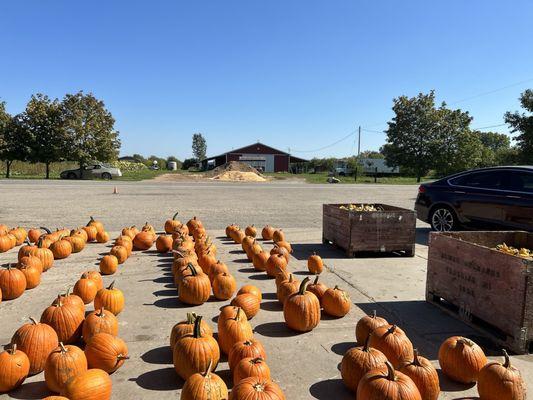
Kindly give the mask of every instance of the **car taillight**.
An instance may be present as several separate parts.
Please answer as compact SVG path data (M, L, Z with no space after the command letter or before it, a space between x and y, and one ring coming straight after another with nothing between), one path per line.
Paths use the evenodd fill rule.
M426 192L426 187L422 185L420 187L419 185L418 193L421 194Z

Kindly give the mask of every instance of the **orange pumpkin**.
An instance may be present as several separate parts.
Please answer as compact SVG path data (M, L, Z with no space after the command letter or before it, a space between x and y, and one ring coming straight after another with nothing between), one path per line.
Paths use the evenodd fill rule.
M128 236L133 240L137 233L139 233L138 229L134 226L130 226L132 227L127 227L122 229L121 234L121 235L126 236Z
M10 238L7 234L0 234L0 253L6 252L10 250L14 247Z
M262 228L261 234L263 239L266 240L272 240L275 229L271 226L270 225L266 225L266 226Z
M285 395L279 386L271 380L262 379L258 377L250 377L242 380L233 387L231 395L231 400L285 400Z
M170 338L170 348L173 349L177 341L183 337L194 333L194 328L197 317L196 313L192 312L191 313L187 313L187 317L185 321L181 321L174 325L171 331ZM201 319L200 324L201 336L213 336L213 331L209 324L205 320Z
M257 315L260 310L260 300L256 295L248 293L244 293L236 296L230 303L232 306L239 307L244 311L248 320L252 319L253 317Z
M32 267L36 268L41 274L43 271L43 266L41 260L34 256L30 255L28 256L22 257L17 265L17 268L22 269L22 267Z
M72 253L77 253L81 251L85 248L86 244L86 242L82 236L80 235L73 235L69 236L68 236L63 239L67 241L70 243L71 247Z
M172 248L173 240L171 236L169 235L161 235L157 238L156 243L156 248L158 253L168 253Z
M151 232L147 231L142 231L138 233L134 237L133 241L133 245L136 250L147 250L151 248L155 239L153 234Z
M395 325L384 325L375 329L370 336L370 346L380 350L394 366L399 366L403 363L408 362L413 359L414 355L413 345L403 330Z
M316 252L312 252L314 253L309 257L307 261L307 265L309 272L313 273L314 274L319 274L323 272L324 265L322 259Z
M196 373L190 376L185 383L181 391L180 400L228 400L228 390L224 381L217 375L212 372L213 362L211 361L205 373Z
M52 327L56 331L59 341L68 344L77 342L80 339L82 326L84 319L84 315L77 306L70 304L63 304L59 298L57 304L47 307L43 312L41 316L40 322L44 323Z
M37 246L31 245L28 241L25 245L20 247L18 253L18 259L19 263L20 261L23 257L29 256L31 253L32 249L33 249Z
M279 254L272 254L268 259L266 265L266 272L269 277L274 277L282 270L287 271L287 260L283 255Z
M266 264L270 255L267 252L263 251L259 252L261 253L257 253L253 255L252 262L255 269L255 270L260 271L265 271L266 269Z
M285 241L285 235L282 229L278 229L273 232L272 240L277 243L278 242Z
M251 377L255 377L259 378L263 380L270 380L271 378L270 370L266 362L260 357L252 358L248 357L241 360L235 367L233 371L233 380L234 384L238 383L242 380Z
M432 363L427 359L419 355L416 349L414 351L414 357L412 361L402 364L400 368L400 371L412 379L420 392L422 400L438 400L440 389L438 373ZM504 398L498 397L499 400Z
M505 360L503 364L496 362L489 362L479 371L477 388L480 398L484 400L526 400L526 385L518 369L511 365L509 356L505 350L503 350Z
M255 238L257 234L257 230L253 224L251 225L246 227L245 230L245 234L248 236Z
M36 228L32 228L28 230L28 240L32 243L36 243L41 235L42 234L40 229Z
M50 245L50 250L51 250L54 257L54 259L62 259L66 258L70 256L72 252L72 247L71 243L67 240L63 239L60 239Z
M99 289L94 299L94 308L97 309L104 308L112 313L116 316L124 309L125 302L124 295L121 290L114 286L115 281L113 281L107 288Z
M96 220L91 216L89 221L87 224L87 226L92 226L96 228L97 232L97 233L102 232L106 231L105 230L103 223L97 220Z
M96 237L96 241L99 243L107 243L110 239L109 233L105 231L101 231L97 233Z
M200 305L204 303L209 299L211 292L211 285L208 276L204 273L196 269L194 265L190 263L187 267L189 274L185 275L179 280L178 291L178 298L182 303L194 305Z
M37 247L32 249L30 255L34 256L40 259L43 266L43 272L44 272L51 268L53 264L54 260L54 256L51 250L45 247L43 243L44 239L42 237L37 241Z
M80 279L76 282L72 292L83 300L84 304L90 304L94 299L98 290L96 282L94 280L90 279L87 273L84 273Z
M110 334L114 336L118 336L119 329L118 320L114 314L103 308L94 311L87 315L84 322L82 330L82 335L83 339L86 343L95 335L99 333L105 333Z
M87 274L88 278L94 281L96 284L98 290L102 289L104 287L103 280L101 275L98 271L94 270L89 270L84 273L85 274Z
M101 369L110 374L114 372L124 364L125 360L129 359L127 344L121 339L108 333L100 332L92 336L87 343L85 347L85 355L87 358L89 368L96 368Z
M19 297L23 294L26 289L27 285L25 274L19 269L15 268L15 264L7 264L7 266L0 269L0 289L2 296L4 300L10 300L15 299Z
M110 377L105 371L98 369L88 369L88 370L74 377L67 382L64 388L61 392L61 395L66 397L70 400L108 400L111 398L112 386L112 382Z
M30 317L30 322L23 325L15 332L11 340L12 343L17 345L18 348L26 354L30 362L29 374L32 375L42 372L45 367L46 360L49 355L58 345L58 337L54 329L47 324L41 323Z
M300 286L300 282L294 278L293 274L289 274L288 279L281 281L277 288L277 300L283 304L286 299L292 294L298 292Z
M125 247L128 253L128 257L131 256L133 249L133 241L129 236L123 235L115 239L114 245L119 246Z
M333 289L328 289L323 295L321 303L323 308L326 313L332 316L337 317L342 317L346 315L350 310L351 306L351 301L348 292L338 288L337 284Z
M35 288L40 284L41 280L41 271L36 266L32 265L23 264L16 267L23 272L26 280L26 290ZM27 259L29 257L23 257L23 259ZM39 264L42 265L39 260ZM34 258L36 257L31 257Z
M99 265L100 272L105 275L111 275L115 273L117 271L118 267L118 260L116 256L109 254L103 257L100 262Z
M261 358L266 361L266 353L264 348L260 341L255 339L249 339L243 341L237 342L231 347L228 357L228 364L230 369L233 370L238 363L243 359L248 357L255 358Z
M326 285L321 282L319 282L319 276L316 276L313 282L314 283L309 284L307 288L307 290L315 294L319 300L321 305L322 305L322 298L324 294L328 289ZM364 342L359 342L362 343Z
M60 392L65 386L68 380L77 376L78 375L87 371L87 360L85 354L79 347L72 345L63 345L63 343L59 343L59 346L53 350L47 358L44 373L46 385L52 392Z
M221 309L218 320L218 340L220 347L224 354L228 354L231 348L235 343L246 340L249 340L253 338L253 334L252 329L245 314L240 307L226 306Z
M115 256L117 259L119 264L122 264L127 260L128 256L128 252L126 248L122 246L118 246L116 245L111 248L109 254Z
M236 290L236 282L234 277L228 273L224 272L216 275L213 279L212 283L212 287L213 293L216 299L221 300L227 300L231 298Z
M74 306L78 308L83 315L85 315L85 304L82 299L78 296L70 292L71 288L68 288L65 294L62 294L55 298L51 305L58 305L60 301L63 304L69 304Z
M310 279L307 276L302 282L298 291L287 298L284 303L283 310L285 322L289 328L299 332L305 332L310 331L316 327L320 321L321 316L320 307L320 303L317 297L311 292L305 290Z
M386 319L377 316L376 310L373 310L372 314L366 315L359 320L356 325L356 331L355 331L357 343L364 343L367 339L370 333L375 329L381 326L385 325L389 325Z
M247 293L255 295L259 300L260 302L262 299L262 295L261 290L257 287L253 285L248 284L241 287L237 293L237 295Z
M213 282L214 279L216 275L224 273L229 274L229 270L226 264L225 264L219 260L216 263L211 265L209 271L208 275L211 282Z
M94 226L86 226L82 228L86 233L87 235L87 242L92 242L96 241L96 237L98 232L97 228Z
M469 339L458 336L454 336L445 340L440 347L438 357L442 372L447 376L454 381L467 384L473 382L477 382L480 370L486 365L487 361L486 357L483 351L476 343Z
M28 376L30 365L29 359L23 351L17 349L17 345L13 343L10 348L0 353L0 393L4 392L8 392L20 386Z
M206 335L202 335L201 328L202 316L197 316L194 326L193 333L184 336L176 341L173 350L173 362L176 373L185 380L192 376L193 374L208 370L209 365L212 363L212 368L215 369L220 359L220 350L216 340L212 336Z
M167 234L172 234L175 230L175 229L180 227L182 225L180 221L175 218L178 216L179 212L177 212L173 215L172 219L167 220L164 225L164 229Z
M414 382L407 375L395 370L390 362L386 360L386 368L378 368L371 371L364 375L358 385L356 398L368 400L422 400L421 396Z

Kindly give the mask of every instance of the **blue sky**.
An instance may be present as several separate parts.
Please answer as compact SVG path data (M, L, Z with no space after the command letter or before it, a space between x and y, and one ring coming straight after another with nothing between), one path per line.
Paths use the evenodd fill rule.
M404 94L412 96L435 88L438 99L452 103L465 99L455 105L471 112L474 117L473 128L502 124L504 111L519 109L518 95L533 84L533 3L529 1L460 0L434 1L279 0L129 1L20 1L3 1L0 5L0 29L2 48L0 59L0 98L8 103L8 110L13 113L21 112L32 93L43 92L54 98L82 89L104 100L116 119L123 143L121 154L141 153L184 158L191 156L191 135L201 131L207 138L208 154L216 154L259 140L302 157L350 155L355 151L355 136L320 151L312 151L334 143L360 126L373 131L383 130L391 116L392 98ZM362 149L378 149L384 142L385 134L363 131ZM492 129L507 133L507 126ZM501 88L493 93L471 98Z

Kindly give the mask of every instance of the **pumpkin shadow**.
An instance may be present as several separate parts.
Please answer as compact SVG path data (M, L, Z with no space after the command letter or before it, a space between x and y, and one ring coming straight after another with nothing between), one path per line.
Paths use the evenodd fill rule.
M174 281L173 277L169 276L164 276L153 279L145 280L140 280L139 282L151 281L155 283L174 283Z
M275 279L270 277L265 273L262 273L258 274L251 275L247 278L254 280L270 280Z
M141 358L144 362L152 364L173 364L173 360L172 351L170 346L160 346L162 347L155 348L148 351L141 355Z
M277 301L261 302L260 307L262 310L274 312L278 312L283 311L283 306L280 302L276 300Z
M277 300L277 296L275 292L270 292L272 293L264 293L262 294L262 298L266 300Z
M291 273L295 275L308 276L314 276L316 275L308 271L303 270L301 271L296 271Z
M245 273L253 273L257 271L253 268L242 268L238 270L238 272Z
M321 320L324 321L337 320L342 318L344 317L338 317L330 315L326 313L322 310L321 315Z
M163 290L158 290L152 293L156 296L159 297L163 296L170 297L174 296L175 297L177 293L176 289L172 290L173 289L161 289Z
M9 393L9 396L14 399L37 400L53 394L47 387L45 381L38 381L36 382L31 382L25 383L15 390Z
M243 259L239 259L233 260L233 262L241 264L250 263L252 262L250 261L246 258L241 258ZM255 272L255 269L254 270Z
M230 250L229 253L232 254L243 254L246 253L242 250Z
M171 289L170 288L176 289L176 284L175 286L174 282L170 283L167 283L163 285L163 287Z
M181 389L185 382L177 375L173 367L167 367L165 368L159 369L147 372L140 375L136 378L130 378L129 381L133 381L140 387L147 390L158 391L172 391Z
M453 381L444 374L440 368L438 367L437 372L439 376L439 382L441 391L450 392L456 392L468 390L476 385L476 383L466 384L459 383ZM462 399L469 399L467 397Z
M301 334L288 328L286 324L282 322L267 322L269 323L264 323L256 326L254 330L256 332L263 336L270 337L287 337L296 336Z
M225 383L228 389L231 389L233 386L233 375L230 369L219 370L217 369L215 372Z
M353 393L350 393L345 387L341 379L328 379L323 381L317 382L310 386L309 392L313 398L321 400L328 400L332 399L339 400L352 400L354 397Z
M182 308L189 308L196 307L195 305L191 305L183 303L179 301L178 297L167 297L160 299L156 300L153 304L146 303L143 305L154 306L161 308L177 309Z
M337 343L332 346L331 349L334 353L343 356L346 352L348 350L356 346L357 346L356 342L340 342L342 343Z

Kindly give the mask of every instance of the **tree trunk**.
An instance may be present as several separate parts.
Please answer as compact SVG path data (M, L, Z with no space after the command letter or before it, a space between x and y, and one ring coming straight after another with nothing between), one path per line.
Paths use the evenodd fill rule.
M417 183L420 183L421 182L421 178L420 174L417 174Z
M6 178L10 179L10 169L12 162L12 161L7 160L6 163Z
M49 179L50 166L50 162L46 162L46 179Z

